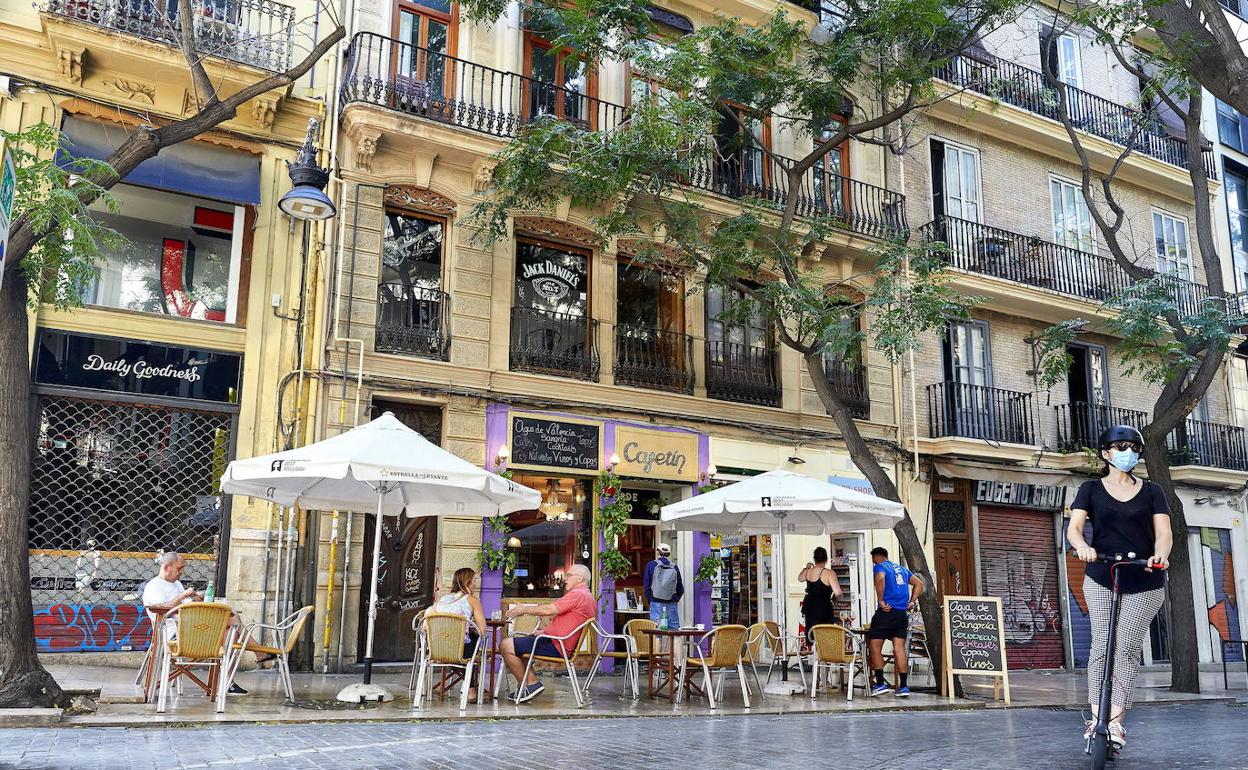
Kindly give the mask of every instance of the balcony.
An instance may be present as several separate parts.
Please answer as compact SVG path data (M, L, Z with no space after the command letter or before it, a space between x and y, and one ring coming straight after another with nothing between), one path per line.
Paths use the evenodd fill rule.
M274 72L286 71L292 65L295 8L270 0L191 0L197 49L203 54ZM153 0L44 0L41 9L50 14L177 47L181 30L176 3L171 1L158 3Z
M716 399L765 406L777 407L781 405L782 393L777 370L778 356L776 350L737 343L707 340L706 345L706 387L708 397Z
M1248 438L1244 427L1204 421L1189 418L1168 436L1167 445L1170 464L1174 466L1194 465L1241 471L1248 471Z
M832 388L842 399L855 419L865 420L870 418L870 399L866 367L856 361L850 362L825 359L825 371L828 381Z
M1113 102L1073 86L1065 86L1068 110L1076 129L1180 168L1187 167L1185 142L1168 134L1158 119L1151 115ZM979 54L974 58L964 55L955 57L937 71L937 77L955 86L966 88L1049 119L1058 121L1058 93L1047 85L1042 72L996 57ZM1207 173L1216 180L1216 169L1211 150L1203 151Z
M341 104L366 103L505 139L515 138L524 126L540 119L566 120L592 131L628 130L628 110L622 106L543 81L473 63L371 33L357 33L351 44L341 84ZM828 219L835 227L875 238L904 238L908 232L903 194L816 168L806 172L797 191L799 217ZM687 181L689 186L734 199L748 198L781 205L790 194L784 167L789 159L752 149L722 157L710 150L714 143L709 141L704 160Z
M946 216L919 227L920 235L928 242L945 242L948 247L947 259L952 267L1099 302L1105 301L1130 285L1131 279L1112 258L1052 243L1035 236L1027 236L974 222ZM1162 275L1160 284L1169 291L1180 312L1185 315L1198 314L1209 295L1205 286L1170 275Z
M614 374L616 384L689 394L692 393L694 382L693 341L690 335L657 330L649 327L621 325L616 327Z
M1057 416L1058 450L1064 452L1080 452L1086 449L1094 449L1098 446L1100 435L1108 428L1117 425L1129 425L1140 429L1148 420L1148 414L1143 411L1113 407L1085 402L1076 402L1069 404L1054 406Z
M375 349L379 352L403 354L438 360L448 360L450 341L449 327L450 309L450 297L442 291L393 282L380 284Z
M513 307L511 317L510 370L559 375L583 380L598 381L600 362L597 346L598 321L583 316L532 308Z
M929 421L929 434L930 438L957 437L977 439L994 442L1031 445L1035 443L1033 398L1030 394L977 385L947 381L926 386Z

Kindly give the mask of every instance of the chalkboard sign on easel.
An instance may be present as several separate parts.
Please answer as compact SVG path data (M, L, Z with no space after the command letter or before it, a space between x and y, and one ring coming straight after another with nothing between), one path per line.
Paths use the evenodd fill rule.
M512 415L510 425L511 467L560 468L583 471L599 471L601 463L601 424L574 420L560 420L538 417Z
M987 676L994 677L994 698L999 697L1004 688L1004 702L1009 706L1010 700L1003 620L1000 599L996 597L968 596L944 596L944 654L945 672L944 691L952 699L954 690L953 675Z

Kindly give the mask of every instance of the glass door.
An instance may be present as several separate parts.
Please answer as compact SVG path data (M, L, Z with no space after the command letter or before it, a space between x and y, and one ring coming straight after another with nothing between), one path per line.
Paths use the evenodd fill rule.
M946 352L946 366L950 389L947 395L947 420L951 420L954 435L975 438L993 438L995 433L993 429L995 417L990 393L992 380L987 323L979 321L951 323Z
M454 57L455 29L454 22L455 6L450 0L427 0L419 3L400 3L397 22L396 82L397 96L406 106L421 107L444 107L453 93L453 66L450 57Z

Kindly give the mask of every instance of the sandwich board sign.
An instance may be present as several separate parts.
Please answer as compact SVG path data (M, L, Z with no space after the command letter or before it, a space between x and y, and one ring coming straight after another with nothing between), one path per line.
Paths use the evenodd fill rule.
M2 283L4 262L7 252L7 241L12 219L16 188L16 178L15 167L10 153L4 139L0 139L0 283Z
M1005 705L1010 705L1010 698L1001 601L999 597L970 596L944 596L944 655L945 671L944 692L952 699L954 690L953 675L994 677L994 699L1000 696L1003 688Z

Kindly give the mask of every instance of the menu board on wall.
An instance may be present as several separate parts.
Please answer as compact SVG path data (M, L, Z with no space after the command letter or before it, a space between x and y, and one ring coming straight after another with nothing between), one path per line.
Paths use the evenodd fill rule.
M954 674L998 677L994 692L1004 686L1004 698L1006 705L1010 703L1008 684L1008 665L1006 660L1004 630L1000 598L979 596L945 596L944 601L945 620L944 639L946 678L946 691L952 698Z
M584 471L598 471L600 467L602 427L600 423L553 419L542 417L512 415L510 424L511 466L533 466Z

